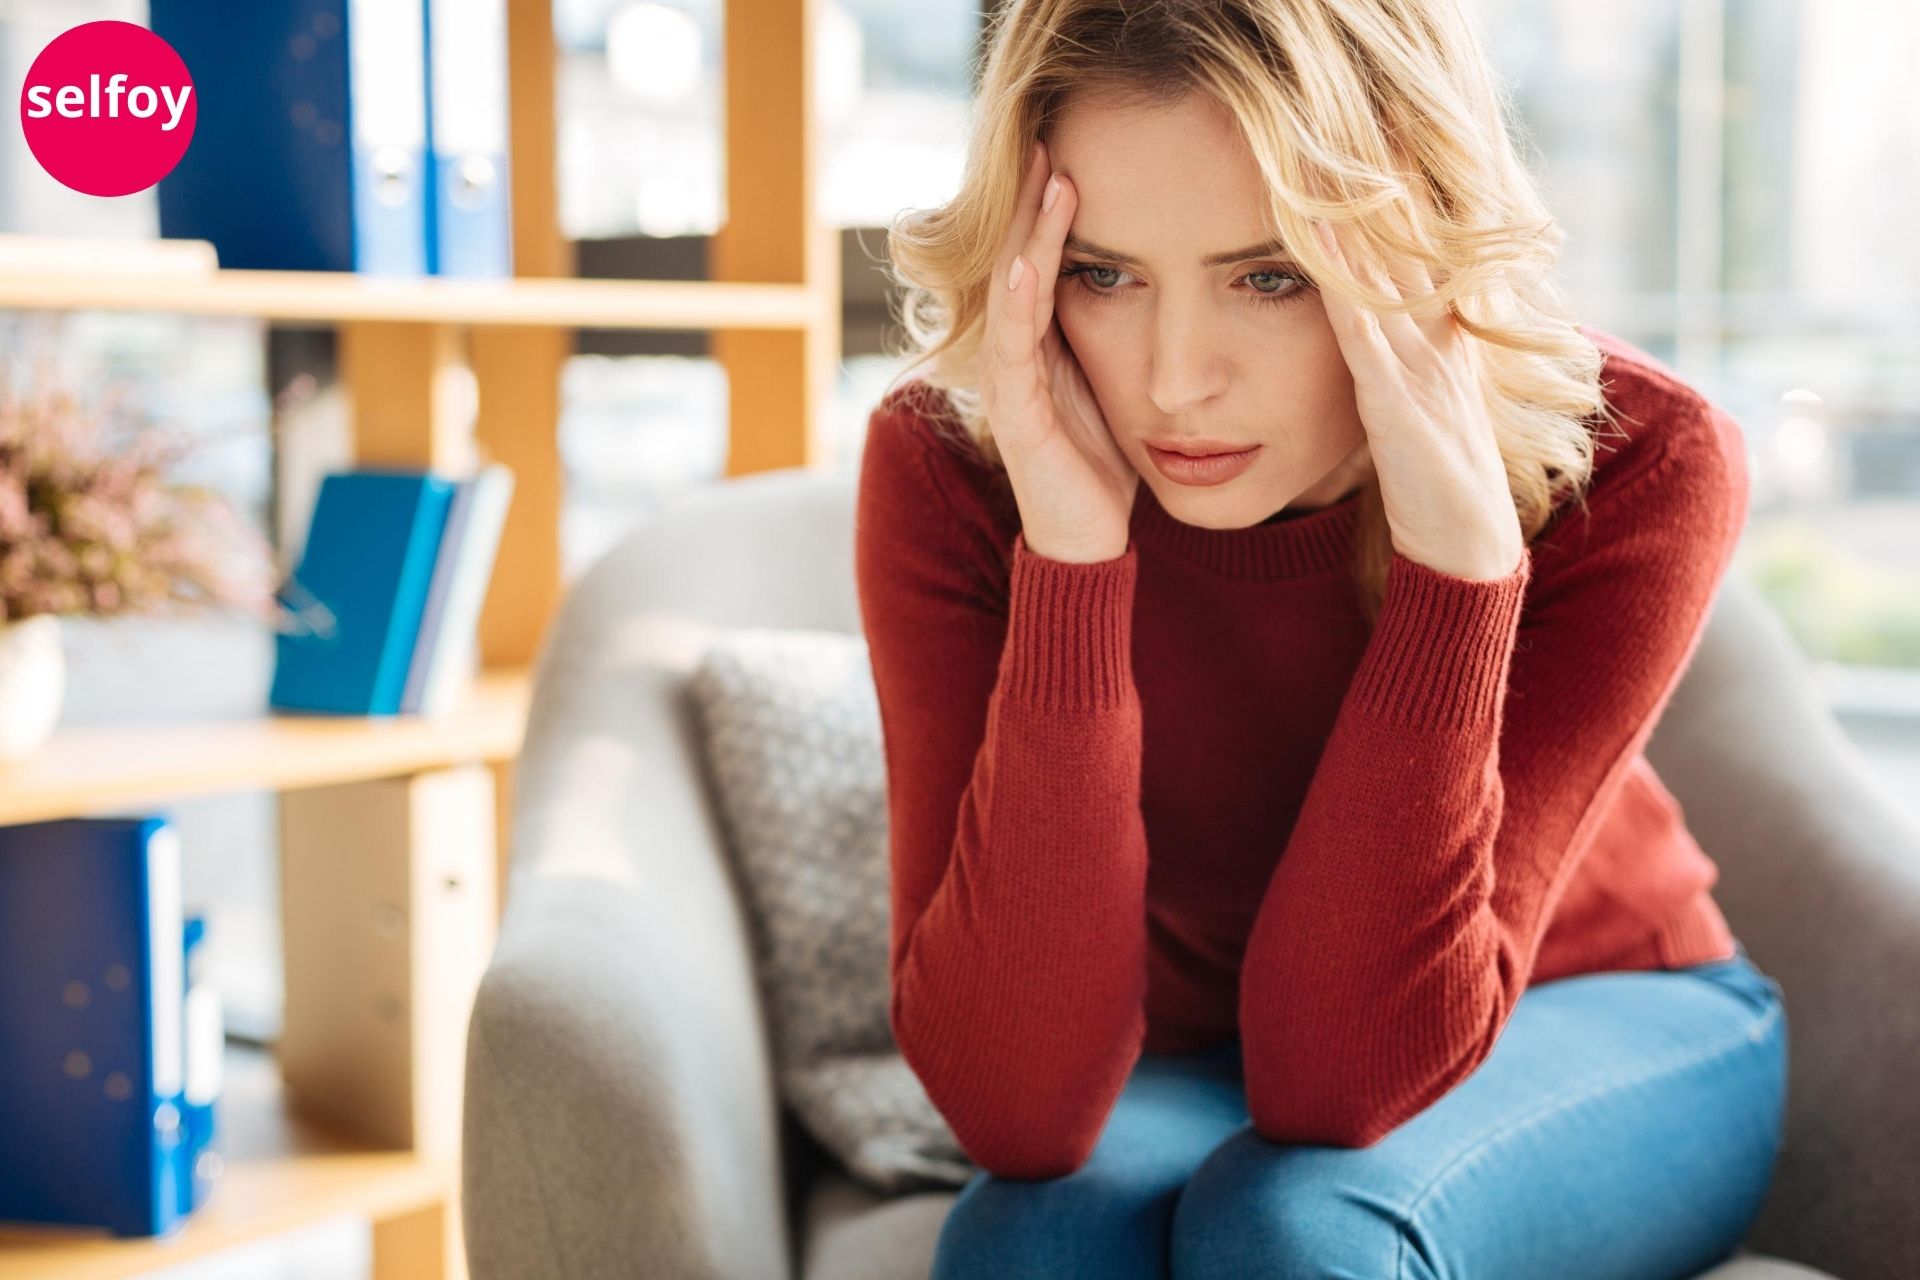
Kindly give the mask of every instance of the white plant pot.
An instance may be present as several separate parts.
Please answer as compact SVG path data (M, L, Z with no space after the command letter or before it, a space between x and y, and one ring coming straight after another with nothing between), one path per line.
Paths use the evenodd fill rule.
M16 622L0 623L0 761L17 760L33 754L49 738L59 717L65 693L66 667L57 616L41 614Z

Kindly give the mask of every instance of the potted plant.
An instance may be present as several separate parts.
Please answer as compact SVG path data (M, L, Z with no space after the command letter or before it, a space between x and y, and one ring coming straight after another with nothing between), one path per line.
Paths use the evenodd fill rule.
M29 756L52 734L65 695L66 671L59 624L62 617L173 616L218 609L237 609L270 621L276 620L274 555L265 537L251 528L216 490L175 479L176 464L200 442L146 420L109 393L93 404L38 377L23 391L0 369L0 762Z

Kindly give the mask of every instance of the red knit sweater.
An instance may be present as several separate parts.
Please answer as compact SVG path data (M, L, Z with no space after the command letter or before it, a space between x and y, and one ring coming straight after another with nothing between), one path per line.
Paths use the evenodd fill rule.
M1228 531L1180 523L1140 483L1124 555L1098 564L1056 562L1027 550L1006 478L928 420L941 394L917 380L890 391L870 418L855 519L859 599L885 731L892 869L891 1024L901 1051L972 1160L1001 1177L1058 1177L1085 1162L1140 1052L1194 1050L1241 1037L1248 1107L1255 1130L1274 1141L1366 1147L1449 1091L1482 1062L1529 984L1586 971L1677 967L1732 956L1735 940L1709 891L1718 876L1641 750L1695 646L1744 521L1749 478L1738 424L1638 347L1589 328L1606 355L1607 396L1627 420L1601 433L1586 513L1570 502L1504 580L1456 579L1395 553L1378 623L1366 626L1349 571L1358 498Z

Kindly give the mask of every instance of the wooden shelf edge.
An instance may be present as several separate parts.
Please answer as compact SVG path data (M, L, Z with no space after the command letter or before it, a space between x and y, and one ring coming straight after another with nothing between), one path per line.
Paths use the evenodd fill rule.
M804 330L820 322L837 302L827 291L800 284L767 282L628 280L540 277L465 279L441 277L376 277L347 272L301 272L222 269L198 277L153 273L22 273L0 278L0 309L123 310L198 315L250 316L270 320L325 323L390 322L672 331L743 330Z
M504 761L518 755L530 691L530 672L522 667L483 671L464 706L441 716L346 717L267 714L232 720L147 723L62 729L32 758L0 765L0 825L110 812L182 797L248 789L286 790L410 774L455 763Z
M453 1200L458 1196L458 1172L452 1160L429 1160L407 1151L377 1151L358 1147L289 1109L271 1051L230 1044L226 1051L226 1082L217 1108L215 1145L226 1163L205 1204L169 1237L119 1240L106 1235L0 1227L0 1280L99 1280L136 1276L338 1217L355 1215L378 1221Z

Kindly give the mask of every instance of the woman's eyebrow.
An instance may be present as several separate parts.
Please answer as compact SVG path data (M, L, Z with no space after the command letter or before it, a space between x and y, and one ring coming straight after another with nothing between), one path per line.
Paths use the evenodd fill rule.
M1240 249L1209 255L1201 259L1201 265L1210 267L1229 264L1254 258L1286 256L1285 245L1279 241L1270 241ZM1137 258L1095 244L1079 236L1069 233L1062 246L1067 250L1129 266L1142 265Z

